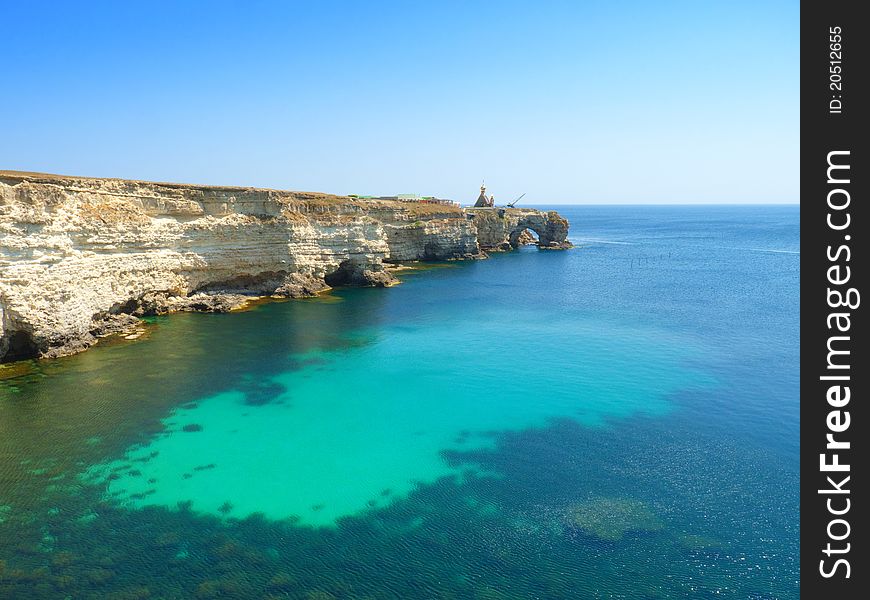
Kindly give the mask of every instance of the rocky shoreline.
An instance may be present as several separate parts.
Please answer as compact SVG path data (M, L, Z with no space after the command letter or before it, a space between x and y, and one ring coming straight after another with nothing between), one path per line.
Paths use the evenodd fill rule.
M363 199L317 193L87 178L0 170L0 363L34 357L51 358L83 351L103 336L134 330L140 317L182 311L228 312L261 297L290 298L310 297L335 286L387 286L397 283L390 266L401 262L478 259L493 251L505 251L536 240L539 248L568 249L568 222L557 213L525 208L466 208L434 203Z

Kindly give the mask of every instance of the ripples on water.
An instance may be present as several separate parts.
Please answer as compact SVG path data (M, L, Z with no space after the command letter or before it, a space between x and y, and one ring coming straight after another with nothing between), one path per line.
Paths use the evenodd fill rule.
M580 249L563 253L528 250L479 263L451 265L408 274L404 285L388 290L345 290L320 300L268 304L233 315L178 315L153 320L143 341L106 343L76 357L3 367L0 389L0 598L546 598L797 597L798 503L798 208L565 207Z

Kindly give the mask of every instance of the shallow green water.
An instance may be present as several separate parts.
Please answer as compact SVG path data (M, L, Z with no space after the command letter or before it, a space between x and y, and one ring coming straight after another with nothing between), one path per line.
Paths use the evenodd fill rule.
M273 520L295 516L304 524L332 526L336 520L405 497L419 483L427 484L458 470L444 462L441 452L492 445L490 432L543 426L552 418L571 417L588 426L599 427L609 418L641 413L657 415L669 410L668 394L708 380L684 366L688 350L666 334L650 329L641 344L637 329L599 331L593 323L582 323L555 315L541 323L538 311L485 307L460 313L446 322L433 321L417 326L396 322L354 331L348 347L287 355L299 367L277 373L245 373L247 383L255 382L259 392L230 389L176 409L163 422L166 430L154 440L126 452L124 457L92 468L86 481L98 482L126 467L117 478L108 481L107 493L130 506L161 505L172 507L189 500L194 510L239 517L261 512ZM540 339L558 340L557 347L531 353ZM260 308L256 317L267 319L270 312L294 308L280 305ZM342 312L343 303L319 305L319 310ZM505 346L487 347L501 338ZM574 348L570 354L559 350L559 346Z

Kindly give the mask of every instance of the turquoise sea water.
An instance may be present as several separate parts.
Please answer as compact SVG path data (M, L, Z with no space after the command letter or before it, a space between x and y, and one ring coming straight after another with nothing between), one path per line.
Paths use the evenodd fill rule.
M343 289L316 300L266 303L246 312L224 315L184 314L152 319L143 340L108 342L73 358L3 367L0 383L0 570L0 597L257 598L789 598L798 596L798 410L799 224L797 207L561 207L578 248L564 253L527 248L479 262L442 264L402 274L403 284L391 289Z

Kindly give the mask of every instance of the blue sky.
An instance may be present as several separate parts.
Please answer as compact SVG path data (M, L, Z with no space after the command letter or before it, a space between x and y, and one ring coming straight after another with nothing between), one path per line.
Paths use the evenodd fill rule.
M799 5L798 1L582 2L149 2L27 3L2 0L3 91L0 95L0 168L84 175L369 194L417 193L473 202L482 178L500 203L526 192L525 203L799 202Z

